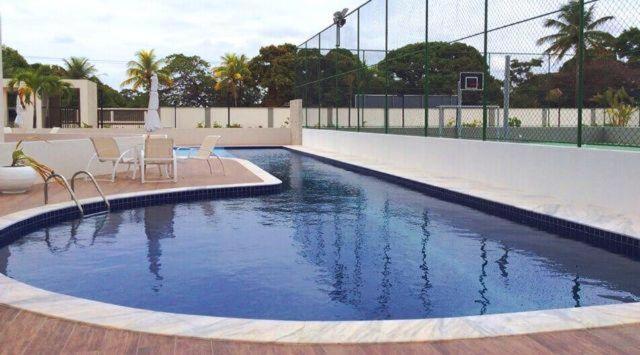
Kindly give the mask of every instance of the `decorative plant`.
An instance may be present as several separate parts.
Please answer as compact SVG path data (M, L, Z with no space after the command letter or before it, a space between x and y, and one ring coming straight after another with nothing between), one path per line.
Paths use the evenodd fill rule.
M512 127L521 127L522 123L522 121L517 117L510 117L508 121L509 126Z
M233 124L227 125L227 128L240 128L242 127L241 124L237 123L235 123Z
M476 128L481 126L481 122L478 120L475 119L471 122L467 122L462 124L462 127L471 128Z
M213 128L222 128L222 125L216 121L214 121L213 124Z
M616 90L609 88L604 92L593 97L592 101L608 107L604 110L611 118L610 125L613 126L626 127L632 116L637 110L633 102L633 98L627 94L626 90L623 88Z
M16 145L12 154L12 160L11 167L28 166L32 168L45 180L54 173L54 170L46 165L39 162L33 158L24 153L23 149L21 147L22 141L19 141Z
M205 122L198 122L196 128L205 128Z

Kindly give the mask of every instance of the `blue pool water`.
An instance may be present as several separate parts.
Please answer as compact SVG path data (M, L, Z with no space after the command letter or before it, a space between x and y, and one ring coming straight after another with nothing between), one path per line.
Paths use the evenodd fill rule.
M241 149L221 152L252 161L285 182L282 193L258 197L163 205L122 211L55 225L28 235L0 249L0 271L13 278L55 292L127 306L170 312L231 317L300 320L350 320L403 319L474 315L640 301L640 262L594 247L430 197L378 179L341 169L282 149Z

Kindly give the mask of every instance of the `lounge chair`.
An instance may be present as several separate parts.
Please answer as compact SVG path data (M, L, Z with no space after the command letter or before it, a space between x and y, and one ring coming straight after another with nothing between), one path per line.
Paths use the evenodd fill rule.
M60 128L61 127L53 127L50 131L49 133L52 134L57 134L59 132Z
M151 138L145 140L144 148L140 153L141 175L141 179L142 183L149 182L177 182L177 157L173 148L173 139L169 138ZM146 167L149 165L157 165L160 171L160 167L164 167L165 175L173 179L153 180L146 180ZM168 167L172 167L173 176L171 177L168 173Z
M189 154L186 159L192 159L197 160L206 161L209 167L210 173L213 176L213 169L211 164L211 160L217 159L222 169L223 175L226 175L224 165L222 160L219 156L215 154L214 150L216 143L220 140L221 136L217 135L207 135L203 141L200 147L192 154L193 150L189 149Z
M132 175L132 179L135 179L138 166L138 163L135 152L135 148L129 149L123 152L121 152L114 138L110 137L94 137L90 138L96 152L88 162L86 170L89 171L91 166L96 160L102 163L107 162L112 162L113 168L110 180L99 180L102 181L110 181L114 183L118 167L123 164L127 165L127 170L128 172L133 165L134 169Z

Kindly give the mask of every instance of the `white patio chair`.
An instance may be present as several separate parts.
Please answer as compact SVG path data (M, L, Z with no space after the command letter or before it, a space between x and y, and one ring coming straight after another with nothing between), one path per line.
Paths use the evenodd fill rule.
M219 163L222 169L222 174L226 176L225 168L222 160L219 156L215 154L214 149L217 143L222 137L218 135L207 135L203 141L200 147L194 152L190 149L187 157L185 158L188 159L206 161L209 167L210 173L213 176L213 168L210 161L216 159Z
M100 179L96 179L99 181L108 181L115 182L117 170L120 165L127 165L127 171L128 173L133 165L134 170L132 174L132 179L136 179L136 174L138 167L138 163L134 148L129 149L121 152L114 138L110 137L91 137L90 139L95 149L95 153L87 164L86 170L89 171L93 163L97 161L102 163L107 162L111 162L113 168L110 180Z
M144 147L140 153L141 183L150 182L177 182L177 157L173 148L173 139L169 138L151 138L145 140ZM165 173L170 179L154 180L146 180L146 167L149 165L157 165L160 171L160 167L164 167ZM168 174L168 167L172 168L173 177Z

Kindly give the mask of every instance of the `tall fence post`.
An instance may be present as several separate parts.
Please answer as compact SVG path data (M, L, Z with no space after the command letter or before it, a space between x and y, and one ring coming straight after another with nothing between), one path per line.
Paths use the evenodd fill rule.
M319 33L318 36L318 46L319 52L317 69L318 73L318 127L316 128L320 129L321 127L321 107L322 109L321 101L322 93L321 70L322 53L321 42L321 33Z
M177 128L177 105L174 105L174 128Z
M510 68L511 60L511 56L506 54L505 59L505 69L504 90L503 97L504 101L503 106L503 126L502 139L504 140L509 137L509 120L510 98L510 93L511 85L510 78L511 72Z
M384 99L384 134L388 133L389 129L389 116L388 93L388 88L389 84L387 56L388 54L388 0L385 0L385 49L384 68L385 66L384 74L385 78Z
M356 91L356 101L355 99L357 110L357 131L360 132L360 110L361 78L362 78L361 73L362 68L358 68L356 73L357 77L356 82L357 80ZM357 35L356 33L357 41L357 50L358 62L360 62L360 8L356 9L357 27ZM360 65L360 63L357 64Z
M336 125L335 129L338 130L339 128L339 95L338 91L339 83L339 73L338 67L339 63L338 56L338 42L336 42L335 57L335 90L334 101L336 122L335 125ZM336 31L338 32L339 30L337 24L336 27Z
M429 70L430 64L429 59L429 0L425 0L425 38L424 61L424 99L423 97L424 105L424 136L427 137L428 136L429 116Z
M305 127L308 128L308 117L309 95L309 85L306 85L306 83L310 81L310 79L306 79L306 80L305 85L305 94L303 103L305 112L304 117L305 115ZM305 42L305 54L304 58L305 74L305 79L309 71L308 65L307 61L307 58L309 54L308 47L308 42L309 41Z
M488 4L489 0L485 0L484 19L484 44L483 48L484 64L484 77L482 99L483 112L482 133L482 140L486 141L487 121L487 84L489 76L487 50L488 44Z
M580 16L580 22L578 38L578 67L577 98L578 116L577 139L577 146L582 147L582 131L584 95L584 52L585 48L584 37L584 18L585 14L584 9L584 0L579 0Z

